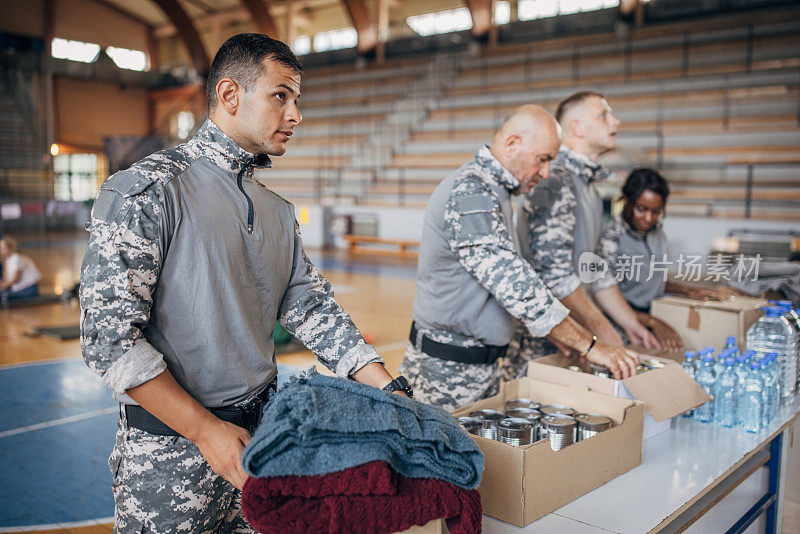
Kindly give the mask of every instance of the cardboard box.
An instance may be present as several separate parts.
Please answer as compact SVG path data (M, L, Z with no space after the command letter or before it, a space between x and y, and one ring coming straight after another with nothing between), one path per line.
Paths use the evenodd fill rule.
M399 533L400 534L450 534L445 522L444 519L438 519L429 522L422 526L413 526L410 528Z
M528 377L564 385L578 384L602 394L642 401L646 406L644 426L644 440L666 431L671 427L673 417L703 404L711 399L703 389L672 360L661 358L653 358L663 363L663 367L620 380L595 376L589 372L589 362L581 364L572 359L559 354L533 360L528 364ZM580 372L568 369L569 366L578 366L585 372ZM648 354L643 359L652 358Z
M727 301L699 301L680 297L666 296L652 301L651 315L667 323L680 335L687 350L699 350L706 346L711 346L718 350L724 347L727 336L736 336L740 352L745 349L747 330L762 314L760 307L769 305L766 300L746 297L740 297Z
M506 400L520 397L531 398L543 404L564 403L579 411L606 415L614 421L614 427L589 439L577 442L557 452L552 450L548 440L540 440L533 444L519 447L472 435L485 455L485 465L479 489L485 514L521 527L532 522L635 467L641 463L644 407L640 402L612 397L593 392L580 385L567 386L525 378L505 383L499 394L456 410L454 416L467 415L470 411L487 408L503 410Z

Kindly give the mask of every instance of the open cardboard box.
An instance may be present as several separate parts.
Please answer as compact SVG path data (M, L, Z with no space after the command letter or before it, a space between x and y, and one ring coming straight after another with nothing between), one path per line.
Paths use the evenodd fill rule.
M686 350L699 350L708 345L720 349L725 346L726 336L736 336L740 352L745 349L747 329L762 315L760 308L768 305L766 300L747 297L740 297L726 301L699 301L681 297L665 296L652 301L650 314L668 324L680 335Z
M526 378L505 383L499 394L453 411L455 417L466 415L475 410L486 408L504 410L506 400L523 397L533 399L543 404L561 403L569 405L578 411L606 415L614 421L614 427L591 438L572 444L559 451L553 451L548 440L541 440L531 445L515 446L477 436L472 436L485 455L485 465L479 490L485 514L521 527L532 522L629 470L641 464L644 405L634 400L616 398L590 391L585 386L575 385L568 386Z
M646 404L646 411L644 425L644 439L648 438L668 430L671 426L672 418L707 402L710 398L700 386L673 360L643 355L643 359L656 359L664 366L620 380L595 376L589 372L589 362L579 363L574 359L557 354L531 361L528 365L528 376L532 378L565 385L578 384L600 393L623 398L634 398ZM569 365L581 368L584 373L568 369Z
M451 534L447 527L444 519L437 519L429 522L422 526L413 526L410 528L399 533L400 534Z

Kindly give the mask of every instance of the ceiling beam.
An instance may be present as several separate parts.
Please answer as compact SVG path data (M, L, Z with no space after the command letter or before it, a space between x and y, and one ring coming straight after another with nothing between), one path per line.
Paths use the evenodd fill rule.
M193 65L195 69L201 76L206 76L210 67L210 62L208 54L206 52L199 34L192 21L177 0L153 0L157 6L161 9L176 29L188 51Z
M464 0L470 11L472 22L471 36L478 38L482 38L488 34L492 25L492 0Z
M378 42L378 31L377 26L372 20L370 16L364 0L343 0L346 10L351 21L358 34L358 39L357 48L359 52L364 53L375 49Z
M241 0L241 2L247 10L256 28L257 32L267 35L275 39L280 39L280 35L274 20L272 17L264 0Z

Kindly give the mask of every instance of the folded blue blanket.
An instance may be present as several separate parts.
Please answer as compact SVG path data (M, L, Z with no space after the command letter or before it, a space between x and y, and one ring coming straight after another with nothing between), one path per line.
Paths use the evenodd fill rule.
M394 470L407 477L439 479L465 489L475 489L480 481L484 460L482 452L454 418L444 410L343 378L324 376L312 371L288 384L278 392L265 408L262 419L243 455L243 465L248 474L255 477L268 477L290 475L324 475L378 460L388 462Z

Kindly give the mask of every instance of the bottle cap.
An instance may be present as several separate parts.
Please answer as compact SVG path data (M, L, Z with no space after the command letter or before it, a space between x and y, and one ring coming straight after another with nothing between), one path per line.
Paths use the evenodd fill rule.
M736 337L734 336L728 336L726 340L726 343L729 344L736 344Z
M765 354L767 355L766 356L773 359L778 357L778 354L775 352L769 352Z
M736 362L739 363L744 363L747 361L747 357L745 355L741 354L740 355L736 357Z
M761 307L760 309L765 312L766 316L771 317L780 317L784 313L782 308L774 306L769 306L765 307Z
M752 362L749 367L753 370L759 370L761 369L761 365L760 364L756 362Z
M714 360L714 359L713 355L709 354L705 354L702 359L703 362L713 362Z
M735 360L731 358L729 358L725 360L725 366L727 367L731 367L735 364Z
M685 358L688 358L693 359L696 357L696 353L693 351L686 351L684 354Z

